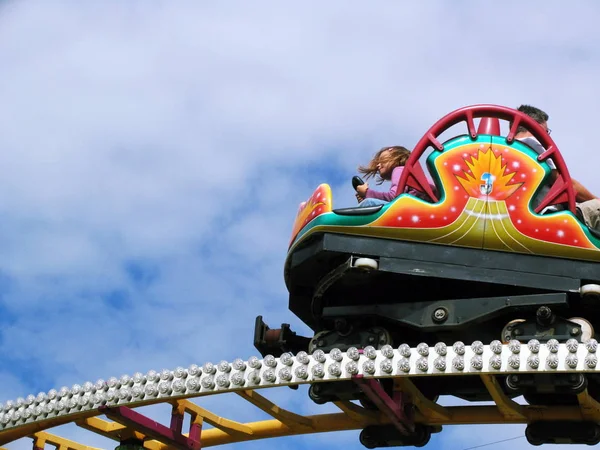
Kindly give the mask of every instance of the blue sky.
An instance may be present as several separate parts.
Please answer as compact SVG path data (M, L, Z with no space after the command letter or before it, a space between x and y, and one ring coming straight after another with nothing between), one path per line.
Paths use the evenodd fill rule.
M600 191L595 169L600 160L594 148L600 67L598 18L600 4L583 0L566 8L560 1L501 2L451 1L409 2L307 1L291 6L282 2L50 1L7 1L0 5L0 401L89 380L253 355L252 334L255 315L263 314L270 324L290 323L301 332L307 330L288 312L282 265L295 211L321 181L331 183L336 207L356 203L348 180L383 144L413 146L438 118L459 107L474 103L535 104L550 113L550 127L573 175L596 194ZM523 427L450 427L432 440L429 449L460 449L519 435ZM359 450L357 431L244 444L235 449L288 445L299 449L342 444ZM256 420L254 410L230 399L209 398L201 404L239 420ZM287 408L306 413L329 411L309 403L304 392L285 390L268 394ZM115 444L69 426L62 433L91 445L113 448ZM524 438L488 447L495 450L528 447ZM28 440L8 448L31 448Z

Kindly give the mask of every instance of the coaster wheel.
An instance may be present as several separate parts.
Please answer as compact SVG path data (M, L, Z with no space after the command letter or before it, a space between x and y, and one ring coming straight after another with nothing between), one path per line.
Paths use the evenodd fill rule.
M439 197L432 189L418 160L430 145L440 151L444 151L444 145L436 138L453 126L462 122L466 122L470 139L476 139L479 133L475 126L474 119L479 118L494 118L509 121L512 125L506 139L507 144L511 144L514 140L518 127L521 126L528 130L542 145L547 150L536 159L541 162L551 158L556 167L557 176L549 191L534 211L538 213L548 206L566 204L569 211L576 215L575 193L570 175L565 162L557 146L546 131L534 119L515 109L497 105L473 105L458 109L444 116L433 125L418 142L407 161L401 177L399 181L398 192L404 192L406 188L410 187L428 195L435 202L439 201Z

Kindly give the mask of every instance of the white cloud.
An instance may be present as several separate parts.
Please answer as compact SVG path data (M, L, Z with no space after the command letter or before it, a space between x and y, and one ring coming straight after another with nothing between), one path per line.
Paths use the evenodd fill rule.
M593 168L597 158L592 146L599 65L596 2L581 2L566 9L559 1L497 4L432 2L415 4L347 2L306 2L295 6L263 2L209 5L193 2L105 2L98 4L39 2L4 2L0 7L0 255L0 313L0 352L9 364L0 364L1 400L97 378L252 355L253 318L262 312L269 323L291 322L295 328L304 328L288 311L282 266L296 208L322 180L333 185L335 207L355 203L348 179L381 146L396 142L411 147L438 118L456 108L470 103L536 104L550 112L553 135L576 176L593 191L600 192ZM337 441L331 437L318 436L284 441L298 445ZM285 401L313 410L300 395L285 395ZM468 431L451 434L465 447L474 442ZM127 269L138 264L142 273Z

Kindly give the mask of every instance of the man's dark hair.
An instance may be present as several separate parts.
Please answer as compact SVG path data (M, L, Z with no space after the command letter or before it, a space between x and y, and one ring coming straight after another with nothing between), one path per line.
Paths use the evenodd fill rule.
M550 116L547 113L540 109L530 105L522 105L517 108L517 110L529 116L533 119L540 124L547 122ZM524 126L519 126L516 132L518 133L528 131ZM513 121L510 121L510 127L512 128Z

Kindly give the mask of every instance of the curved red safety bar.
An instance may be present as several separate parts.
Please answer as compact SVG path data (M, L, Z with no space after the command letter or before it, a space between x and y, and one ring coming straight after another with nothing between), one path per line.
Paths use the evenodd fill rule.
M442 133L458 123L466 122L469 134L472 139L476 138L478 134L476 130L474 118L496 118L514 122L506 138L507 143L512 143L519 125L525 127L547 150L537 157L539 161L543 161L551 157L555 164L558 175L552 187L536 209L537 213L552 204L568 203L568 209L575 214L575 193L572 181L565 162L558 148L547 132L533 119L520 111L507 107L487 104L469 106L458 109L444 116L433 125L418 142L407 161L401 177L399 181L398 192L404 192L407 186L425 193L436 203L440 198L433 191L419 162L420 157L430 145L442 152L444 147L437 138ZM496 128L490 125L490 129Z

